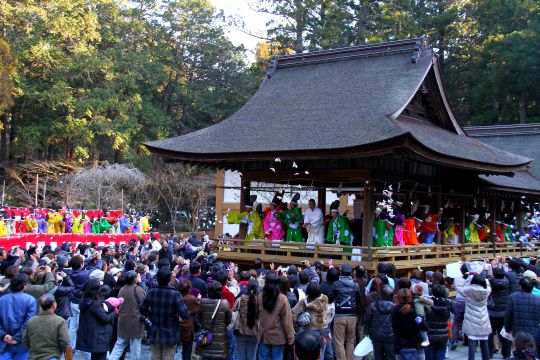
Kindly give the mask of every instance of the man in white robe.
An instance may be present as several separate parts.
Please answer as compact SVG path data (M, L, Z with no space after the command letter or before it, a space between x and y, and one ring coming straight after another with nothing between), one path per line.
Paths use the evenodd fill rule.
M308 237L306 243L313 243L324 244L324 218L322 210L316 207L315 200L311 199L309 201L309 207L306 211L304 215L304 223L302 226L307 229Z

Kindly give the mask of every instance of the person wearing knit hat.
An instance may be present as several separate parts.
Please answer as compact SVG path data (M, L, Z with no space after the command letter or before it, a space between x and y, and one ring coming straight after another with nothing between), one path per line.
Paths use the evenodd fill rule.
M303 220L303 216L301 211L298 207L298 201L300 198L300 194L296 193L288 205L288 209L280 211L280 212L274 216L287 226L286 239L287 242L304 242L301 226Z
M89 279L98 279L103 285L104 275L105 275L103 271L98 269L96 269L91 272L89 276Z
M352 245L348 219L346 217L339 215L339 200L335 200L330 206L331 218L328 228L326 240L327 243L335 244L340 245ZM352 248L344 248L343 251L346 252L352 252Z

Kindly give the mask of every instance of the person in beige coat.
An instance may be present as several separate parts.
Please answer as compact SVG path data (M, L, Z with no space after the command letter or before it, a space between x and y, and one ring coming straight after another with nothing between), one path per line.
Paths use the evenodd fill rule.
M281 293L280 280L278 276L274 274L267 274L265 284L262 294L259 295L259 313L258 332L257 337L259 341L259 349L258 354L260 360L267 360L282 359L286 345L293 345L294 341L294 330L291 309L286 296Z
M139 308L145 297L145 291L137 285L137 281L140 281L140 276L133 270L126 272L126 285L121 288L118 295L119 298L123 298L124 302L120 305L118 315L117 336L117 340L108 360L116 360L120 359L126 347L129 345L130 349L128 360L136 360L140 359L142 338L144 335L144 320L139 312Z

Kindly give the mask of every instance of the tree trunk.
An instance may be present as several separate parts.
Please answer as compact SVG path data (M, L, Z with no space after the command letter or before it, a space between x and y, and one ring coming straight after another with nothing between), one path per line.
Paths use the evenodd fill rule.
M1 146L1 160L7 162L9 157L8 136L9 126L10 120L9 122L10 115L6 114L1 115L1 120L2 128L0 136Z
M368 12L367 8L363 5L360 5L360 7L357 16L358 16L357 23L357 29L358 33L357 38L357 45L365 45L366 41L367 23L366 19L367 19Z
M296 29L295 27L296 36L294 49L296 53L302 53L304 49L303 42L303 31L305 26L304 21L304 11L302 1L298 0L295 0L295 15Z
M526 103L525 94L523 91L520 95L519 100L519 116L520 124L526 124L527 120L526 119Z

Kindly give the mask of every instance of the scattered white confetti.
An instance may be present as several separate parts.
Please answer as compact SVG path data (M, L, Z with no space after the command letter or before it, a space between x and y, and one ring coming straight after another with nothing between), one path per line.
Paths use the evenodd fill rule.
M294 173L295 176L299 175L299 173Z
M275 168L271 167L270 170L274 172L276 172Z
M292 167L294 168L298 168L298 166L293 160L293 164Z
M275 158L274 162L279 162L280 164L281 160L278 156L277 158Z
M307 171L303 172L307 175L309 175L309 171Z

